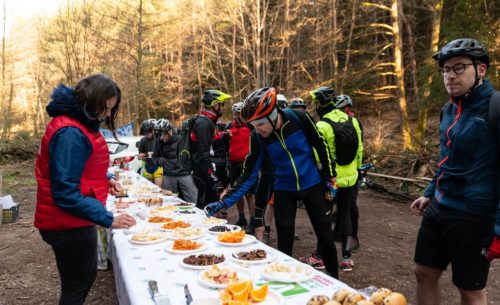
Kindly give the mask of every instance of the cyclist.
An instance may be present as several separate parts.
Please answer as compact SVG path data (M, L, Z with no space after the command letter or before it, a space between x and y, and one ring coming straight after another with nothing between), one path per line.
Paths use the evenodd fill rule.
M193 124L191 132L192 164L193 168L193 177L198 190L198 196L196 204L198 208L203 208L208 203L219 200L219 196L216 187L217 178L211 161L210 152L212 149L212 141L216 134L216 125L217 119L221 117L223 113L225 101L231 97L231 96L220 91L211 89L204 91L202 99L203 109L198 117Z
M277 108L276 93L274 88L262 88L249 95L245 100L241 113L242 118L251 124L256 130L251 133L250 152L246 158L242 175L238 179L234 189L230 190L221 200L208 204L204 211L209 216L221 209L232 205L242 197L256 182L265 155L268 155L273 167L275 218L278 240L278 249L291 256L294 239L296 207L297 200L303 199L314 230L324 251L326 269L332 276L337 277L338 273L336 250L331 232L330 211L324 199L325 192L334 193L335 171L326 142L317 129L312 119L307 113ZM317 150L322 167L322 173L318 170L314 158L313 147ZM256 218L263 218L257 212L262 210L256 210Z
M239 102L232 105L233 119L226 127L229 137L229 168L230 186L233 188L238 177L240 176L243 169L245 158L249 151L249 142L251 130L247 123L246 123L241 119L240 115L243 104L243 102ZM247 233L253 234L255 207L255 199L253 195L253 188L251 188L249 192L237 202L237 206L239 217L236 225L244 227L248 226ZM246 202L250 217L250 223L249 225L244 213L245 202Z
M359 189L360 176L358 172L358 183L356 183L356 191L355 198L351 207L352 236L351 249L354 252L360 249L360 245L358 235L359 211L357 205L357 197ZM356 118L361 132L361 139L363 142L363 127L359 118L355 116L351 109L353 103L351 97L347 95L338 95L335 106L336 108L341 110L348 115L352 117ZM336 226L335 231L337 234L338 230L338 226Z
M156 164L160 165L163 169L164 174L162 187L175 193L179 193L180 198L188 202L195 202L197 198L197 190L192 177L190 169L184 168L178 160L178 150L179 135L175 127L166 119L160 119L155 126L154 131L157 141L154 148L153 159Z
M482 43L474 39L465 38L455 40L449 43L433 56L440 68L445 87L450 98L441 111L440 136L440 153L437 171L433 180L429 184L422 196L411 204L411 210L417 215L423 215L422 221L417 239L414 261L417 284L417 304L440 304L439 280L443 272L451 262L453 283L458 289L461 296L461 304L487 304L486 286L491 259L500 257L500 206L498 202L499 169L498 126L489 126L489 117L490 101L494 90L492 84L485 77L490 61L487 51Z
M302 98L298 97L294 98L292 98L290 102L289 108L293 109L298 110L306 111L307 107L306 103Z
M144 136L140 140L138 148L139 154L139 159L143 159L143 176L149 180L160 186L162 185L163 177L163 171L162 167L155 164L151 158L150 153L152 154L154 150L154 146L155 140L153 135L153 131L156 124L157 123L155 119L149 119L142 122L140 129L140 134Z
M361 139L361 132L357 120L348 116L347 114L336 108L336 95L334 90L329 87L320 87L310 92L310 93L317 112L321 119L316 124L319 131L327 141L330 151L331 156L335 161L335 166L337 173L337 181L338 192L335 199L337 207L337 214L335 227L339 227L342 246L342 256L339 265L340 269L345 272L352 271L353 265L353 261L351 257L351 240L352 236L351 207L355 201L356 187L358 176L358 170L361 166L363 147ZM318 247L316 255L313 254L308 261L312 265L322 265L321 261L317 262L321 257L321 247ZM342 141L344 137L346 141Z

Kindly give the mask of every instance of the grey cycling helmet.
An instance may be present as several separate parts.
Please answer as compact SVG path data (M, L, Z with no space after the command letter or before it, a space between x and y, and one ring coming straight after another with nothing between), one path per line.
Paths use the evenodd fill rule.
M232 112L236 114L242 113L241 112L241 111L243 107L243 102L238 102L234 104L233 104L232 108Z
M336 101L335 108L340 109L341 109L347 106L351 106L353 105L350 96L346 95L339 95L338 97L337 95Z
M168 130L173 129L173 125L171 123L168 119L159 119L156 123L154 128L154 132L155 136L163 136Z
M298 98L292 98L290 102L290 108L302 107L307 108L306 102L301 98L297 97Z
M463 56L471 58L473 60L478 60L484 63L488 68L490 63L490 59L488 55L486 47L482 43L477 40L468 38L460 38L462 39L457 39L450 42L439 50L439 52L435 53L432 58L438 61L438 65L442 67L445 61L448 59L459 56Z

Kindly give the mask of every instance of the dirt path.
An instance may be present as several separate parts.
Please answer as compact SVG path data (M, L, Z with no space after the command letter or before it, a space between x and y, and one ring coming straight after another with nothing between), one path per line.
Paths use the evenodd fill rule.
M56 304L59 291L59 280L52 251L41 239L36 229L32 226L36 187L33 177L33 163L26 163L20 166L0 166L4 173L4 193L10 193L21 205L19 222L12 224L4 224L0 226L0 305L29 305ZM411 215L408 208L408 203L402 203L369 191L361 190L358 202L361 217L360 222L360 234L361 250L353 255L355 267L352 273L341 273L340 279L355 288L364 288L368 286L386 287L405 294L411 303L415 304L415 280L411 270L416 235L421 219ZM112 271L100 271L85 304L113 305L118 303L115 294L114 278ZM294 257L306 255L315 247L315 238L304 210L299 210L296 231L300 239L294 244ZM489 304L500 304L500 259L492 264L488 286ZM443 290L443 304L460 304L459 296L450 279L450 272L446 272L441 282ZM230 214L230 220L235 220L236 215L233 210ZM276 241L273 235L271 241L274 246Z

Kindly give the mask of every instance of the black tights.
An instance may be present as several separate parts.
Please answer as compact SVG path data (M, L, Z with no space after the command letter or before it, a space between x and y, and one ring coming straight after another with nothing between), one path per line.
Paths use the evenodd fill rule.
M323 260L327 271L334 277L338 278L338 263L336 250L331 229L330 209L324 199L325 186L320 183L307 189L296 192L280 191L275 191L274 206L278 243L278 249L288 255L292 256L292 252L294 239L295 222L297 207L297 200L303 200L310 220L323 252Z
M61 292L59 305L77 305L84 304L85 299L96 277L97 267L97 233L96 226L90 226L76 229L53 231L40 231L43 240L53 248L61 281Z

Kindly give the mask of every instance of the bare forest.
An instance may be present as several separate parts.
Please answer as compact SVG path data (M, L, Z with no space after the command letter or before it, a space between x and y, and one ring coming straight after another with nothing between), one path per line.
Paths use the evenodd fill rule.
M51 89L59 83L74 85L80 78L93 72L105 72L118 82L124 94L119 120L122 125L133 121L136 125L148 117L165 117L177 123L199 110L201 92L207 88L217 88L232 95L236 102L258 87L272 86L287 96L307 98L309 90L321 85L332 85L338 93L349 94L360 117L370 118L367 128L367 146L376 152L392 144L399 149L410 150L427 145L426 135L435 132L428 127L429 118L437 115L446 98L437 66L429 57L443 44L455 38L473 37L482 41L489 47L492 63L488 75L497 89L500 84L500 11L496 1L434 0L391 0L373 1L351 0L127 0L64 0L53 16L36 15L24 20L15 20L13 29L6 31L5 24L10 18L9 7L3 0L1 10L0 85L0 139L8 142L20 134L25 138L38 138L48 120L45 109Z

